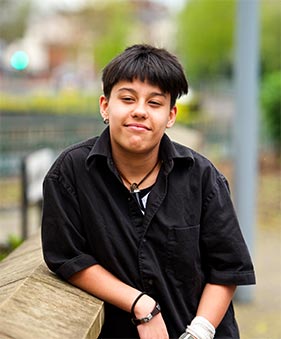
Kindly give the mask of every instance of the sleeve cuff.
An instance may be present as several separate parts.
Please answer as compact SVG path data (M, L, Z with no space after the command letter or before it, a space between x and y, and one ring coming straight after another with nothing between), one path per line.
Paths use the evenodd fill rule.
M234 285L252 285L256 283L255 275L254 271L233 272L223 272L212 270L208 278L208 282L213 284Z
M74 274L84 269L93 265L97 264L97 262L94 257L91 256L87 254L82 254L78 256L77 256L66 262L56 271L56 274L63 278L63 279L67 280Z

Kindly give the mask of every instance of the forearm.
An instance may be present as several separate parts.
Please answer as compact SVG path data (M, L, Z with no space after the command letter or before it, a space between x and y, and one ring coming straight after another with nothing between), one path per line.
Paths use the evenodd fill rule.
M196 316L192 321L187 327L185 332L179 337L182 339L187 337L186 332L192 335L193 338L200 339L213 339L215 334L215 330L218 326L222 320L226 312L233 297L236 287L235 285L228 286L224 285L206 284L201 297L197 311Z
M125 311L129 312L133 303L136 298L140 293L140 291L124 283L117 278L108 271L99 265L93 265L73 275L69 280L70 283L107 302L112 304ZM153 304L153 299L149 298L152 300L152 306ZM146 298L149 296L145 296Z
M197 312L197 316L202 316L208 320L215 328L219 325L223 318L227 310L235 292L236 286L234 285L227 286L223 285L207 284L204 289L203 293L200 300L199 306Z
M130 312L132 305L141 292L138 290L122 282L116 277L99 265L94 265L79 272L72 276L69 280L70 283L107 302L112 304L125 311ZM138 325L139 338L144 339L152 338L159 339L168 339L167 329L161 314L160 312L150 322ZM134 316L138 318L143 318L153 310L155 306L155 300L147 295L143 295L136 304L134 308Z

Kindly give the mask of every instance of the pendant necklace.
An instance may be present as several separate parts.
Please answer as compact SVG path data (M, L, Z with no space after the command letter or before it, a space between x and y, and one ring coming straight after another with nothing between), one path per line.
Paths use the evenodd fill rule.
M121 177L123 181L127 182L130 186L130 192L135 198L137 202L142 213L145 214L145 208L141 199L139 185L140 185L151 175L159 163L159 161L158 159L156 163L153 167L138 183L134 182L132 183L118 170Z
M140 192L139 185L141 185L153 172L159 163L159 161L158 159L156 163L153 167L138 183L134 182L132 183L118 170L120 175L122 179L130 185L130 192L133 193L138 193Z

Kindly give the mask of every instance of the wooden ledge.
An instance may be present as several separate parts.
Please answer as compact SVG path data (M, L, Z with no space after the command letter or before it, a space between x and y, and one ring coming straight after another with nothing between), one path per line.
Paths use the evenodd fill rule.
M19 248L14 251L4 260L0 264L0 339L14 338L19 339L39 339L59 339L63 338L74 339L94 339L98 338L100 332L104 321L104 315L103 302L89 294L63 281L49 271L44 262L42 256L40 234L36 234L22 244Z

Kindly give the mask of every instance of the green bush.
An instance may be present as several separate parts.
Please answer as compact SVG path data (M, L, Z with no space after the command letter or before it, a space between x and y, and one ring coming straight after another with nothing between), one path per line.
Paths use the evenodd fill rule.
M262 82L261 91L261 103L263 114L264 122L268 131L271 140L274 146L279 150L281 145L281 123L280 119L281 113L281 71L276 71L265 76Z
M0 104L0 112L10 113L25 114L23 113L32 114L88 114L93 115L99 113L98 104L98 99L97 95L92 95L86 94L76 91L64 91L56 95L52 95L45 93L41 93L25 96L19 96L4 93L0 93L1 97Z

